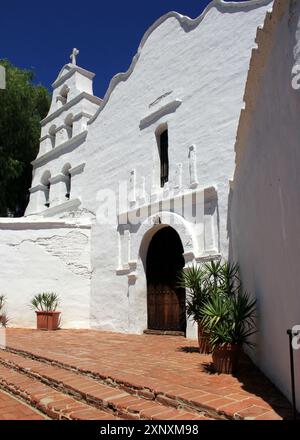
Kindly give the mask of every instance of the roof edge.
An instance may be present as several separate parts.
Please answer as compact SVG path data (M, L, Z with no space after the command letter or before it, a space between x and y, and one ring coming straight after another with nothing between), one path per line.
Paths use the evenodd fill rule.
M156 20L145 33L143 37L136 53L127 71L115 75L111 80L108 88L103 99L103 101L96 113L87 124L92 124L96 119L106 105L112 93L118 84L127 80L132 73L139 59L142 50L146 42L152 33L162 24L170 18L176 18L181 27L187 30L191 30L197 27L202 21L210 10L214 7L224 10L225 13L230 10L236 10L236 11L264 6L273 3L274 0L251 0L239 2L220 0L212 0L206 7L200 15L194 19L180 14L174 11L169 12Z

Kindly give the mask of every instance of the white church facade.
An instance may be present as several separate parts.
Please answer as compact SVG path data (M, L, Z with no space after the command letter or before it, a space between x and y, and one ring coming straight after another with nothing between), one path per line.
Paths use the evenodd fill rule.
M293 70L300 58L300 5L294 0L255 0L239 3L214 0L198 18L191 19L172 12L160 18L146 33L128 71L114 76L104 99L93 95L93 73L77 65L78 50L73 50L71 62L63 67L53 85L52 103L48 115L42 122L39 154L33 162L33 174L29 203L24 217L20 219L0 219L0 248L2 264L0 270L0 291L8 297L8 313L11 325L18 327L35 327L35 317L28 305L33 295L43 291L56 291L61 297L62 324L64 328L89 328L141 334L146 330L176 331L195 339L198 328L185 317L185 294L181 291L179 304L173 304L175 284L162 296L169 304L166 316L161 317L162 304L156 302L151 278L159 275L171 277L178 269L212 259L229 258L239 263L245 288L258 297L260 320L255 361L287 395L289 371L286 356L285 330L298 322L300 309L296 281L297 277L296 250L300 251L300 230L294 216L299 213L299 120L300 92L292 88ZM285 163L278 209L271 186L282 161L279 142L288 142L293 163ZM273 271L271 256L276 228L282 233L277 250L284 249L283 261L276 255L276 271L283 267L289 274L288 292L283 292L284 284ZM293 232L292 239L281 221L287 221ZM292 207L287 201L286 188L293 200ZM275 117L269 120L269 108ZM274 334L281 345L275 345ZM270 210L266 216L263 212L269 206Z

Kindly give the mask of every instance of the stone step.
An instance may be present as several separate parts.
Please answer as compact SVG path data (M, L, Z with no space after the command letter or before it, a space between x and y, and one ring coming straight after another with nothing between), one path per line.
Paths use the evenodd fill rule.
M151 400L155 400L164 405L177 408L181 408L189 412L194 412L204 414L210 418L223 419L230 419L237 418L235 414L227 412L222 410L218 411L214 405L208 402L217 399L221 407L226 399L221 399L222 396L214 394L209 391L205 392L184 386L175 386L166 381L163 388L157 386L156 381L151 378L144 377L139 380L136 375L123 374L121 370L117 372L107 368L102 371L96 369L91 371L90 364L88 368L80 367L74 364L59 360L65 356L58 357L54 355L50 357L39 354L41 353L27 351L18 347L6 346L6 351L50 365L54 365L69 371L72 371L85 376L91 377L109 386L115 386L122 389L131 394Z
M117 420L116 416L99 409L94 408L83 402L77 400L70 396L58 391L47 385L22 373L15 371L11 367L0 364L0 388L17 397L24 401L32 407L37 409L53 419L66 420Z
M95 408L125 419L180 420L203 420L209 418L207 414L181 406L178 402L171 400L160 398L155 399L150 395L138 395L133 393L133 390L126 390L122 387L110 385L100 380L83 373L76 371L57 365L52 365L41 359L32 359L23 354L18 354L3 350L0 350L0 364L6 368L11 368L17 373L50 387L57 391Z

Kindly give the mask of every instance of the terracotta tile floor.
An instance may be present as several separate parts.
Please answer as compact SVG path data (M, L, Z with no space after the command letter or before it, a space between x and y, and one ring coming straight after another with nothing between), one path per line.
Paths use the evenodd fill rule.
M41 414L15 398L0 390L0 420L44 420L48 418Z
M245 357L241 364L240 373L236 376L214 374L211 369L211 357L207 355L200 355L197 349L197 342L180 337L148 335L130 335L111 333L94 330L62 330L54 332L46 332L24 329L7 329L7 346L22 350L75 367L81 370L91 372L124 384L157 392L162 393L167 397L186 400L230 417L257 419L276 419L289 418L291 413L289 404L283 396L255 366Z

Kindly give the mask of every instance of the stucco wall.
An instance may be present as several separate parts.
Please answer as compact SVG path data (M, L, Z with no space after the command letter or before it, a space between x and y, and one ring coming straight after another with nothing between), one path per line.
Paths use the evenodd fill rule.
M297 42L299 48L300 10L299 2L277 1L275 12L262 40L271 45L269 58L263 61L264 68L256 104L250 112L248 134L240 143L243 150L238 156L230 214L231 220L233 258L240 266L244 288L256 296L258 301L258 332L255 339L257 346L252 355L258 364L286 395L290 396L290 376L288 338L285 330L300 323L300 296L299 273L300 237L300 147L300 126L299 122L300 106L300 92L292 88L292 70L299 54L295 49ZM300 350L295 352L295 359L298 405L300 410ZM255 82L249 82L249 93L254 101ZM262 67L258 49L256 68Z
M194 144L197 150L198 188L216 186L218 193L219 249L226 258L228 252L227 231L227 211L229 184L234 172L234 144L252 48L255 47L255 37L258 26L262 24L270 2L262 2L259 7L241 8L211 7L199 24L186 22L173 15L161 22L145 40L134 69L127 79L118 83L112 91L105 106L90 126L86 142L88 151L85 170L81 177L83 206L94 212L100 206L95 200L98 190L111 187L117 194L119 181L129 181L131 170L136 169L137 191L141 186L142 177L145 177L146 191L151 194L157 150L155 131L162 123L167 123L169 132L170 188L174 186L176 167L177 163L182 163L182 192L190 187L189 160L189 147ZM116 225L102 225L93 229L92 254L93 277L92 282L93 325L110 330L140 332L146 327L146 281L143 267L139 259L137 263L137 279L134 284L127 276L115 276L118 265L118 234ZM144 118L176 100L182 101L181 105L175 110L161 116L148 124L141 124ZM143 239L141 228L136 228L131 239L141 243ZM195 337L195 331L188 334Z
M144 178L146 191L149 196L155 186L159 187L159 162L156 130L164 124L168 125L169 139L169 186L171 190L175 188L178 163L182 165L182 181L178 190L182 193L196 189L203 192L205 188L215 188L216 197L213 208L204 205L199 224L193 224L196 243L193 248L183 242L185 252L199 250L200 256L206 257L205 248L201 243L214 234L216 245L213 252L228 255L227 214L229 183L234 171L234 145L252 49L256 46L255 39L258 26L262 25L267 9L273 5L271 0L255 0L241 4L214 0L201 16L193 20L175 13L170 13L158 20L145 35L129 70L126 74L117 75L112 81L100 109L87 125L87 136L79 145L64 150L35 166L34 176L36 184L46 170L53 176L60 173L65 164L75 167L82 164L81 171L71 183L71 199L75 198L81 203L80 208L96 214L101 204L98 197L99 190L110 189L117 195L120 182L129 182L131 170L136 171L136 192L142 188ZM139 253L145 230L140 226L131 229L128 239L134 242L134 258L127 252L127 263L134 259L129 272L119 273L120 236L117 222L108 225L96 224L92 227L91 248L92 279L91 284L91 310L92 326L117 331L141 332L146 326L146 283L144 270ZM192 144L196 151L197 183L191 186L191 164L190 157ZM213 234L205 234L205 222L212 224ZM56 184L50 190L50 196L55 190ZM164 197L158 188L158 198Z
M7 305L6 309L10 326L19 327L35 327L35 315L28 305L35 294L46 291L53 291L59 294L61 301L59 309L63 312L61 323L63 327L72 328L89 328L90 318L90 280L91 276L90 261L90 224L77 225L71 222L57 221L41 221L29 223L23 220L1 219L0 224L0 253L1 257L0 276L0 292L7 297Z

